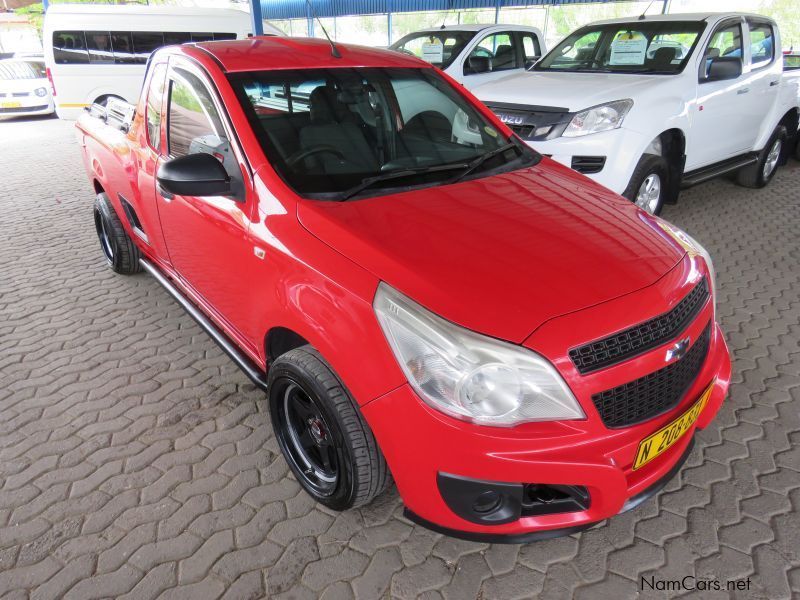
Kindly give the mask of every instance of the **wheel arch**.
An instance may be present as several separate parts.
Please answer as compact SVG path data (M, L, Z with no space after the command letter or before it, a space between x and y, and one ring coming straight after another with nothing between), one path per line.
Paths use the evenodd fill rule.
M686 155L686 136L682 129L675 127L661 132L651 140L643 154L653 154L662 156L669 166L670 178L667 195L664 200L667 203L672 204L676 203L680 190Z
M295 331L289 328L281 326L275 326L268 330L264 338L264 347L267 369L276 358L296 348L310 344L307 339Z

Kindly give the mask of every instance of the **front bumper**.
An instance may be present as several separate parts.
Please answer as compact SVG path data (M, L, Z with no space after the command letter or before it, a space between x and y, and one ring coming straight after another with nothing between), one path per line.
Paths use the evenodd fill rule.
M634 170L650 140L641 134L623 127L618 129L573 138L561 137L549 140L535 141L526 141L526 143L542 154L548 155L554 160L572 168L574 157L604 157L605 161L601 170L596 173L586 174L586 176L621 195L627 187Z
M621 429L606 429L595 420L530 423L507 429L482 426L456 420L434 410L422 401L409 386L405 385L366 405L362 410L379 442L411 519L435 530L459 537L516 543L575 532L631 508L663 487L688 454L695 429L706 428L718 411L728 390L731 368L729 353L719 326L714 323L710 348L703 368L682 401L670 411L643 423ZM458 516L442 497L437 482L440 473L455 474L465 478L501 482L572 486L581 486L590 492L591 504L586 510L522 517L512 522L490 525L477 524ZM715 382L710 398L694 425L663 454L634 472L632 465L639 442L683 413L711 382Z
M27 97L17 98L3 98L0 102L0 117L19 117L52 114L55 110L53 101L50 96L40 97L32 95ZM11 104L12 99L15 106L2 106L5 104Z

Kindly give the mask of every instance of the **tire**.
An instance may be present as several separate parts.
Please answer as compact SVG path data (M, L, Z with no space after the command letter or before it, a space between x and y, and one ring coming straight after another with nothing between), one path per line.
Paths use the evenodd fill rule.
M139 273L142 269L139 260L141 255L138 248L124 229L123 225L105 193L99 193L95 201L94 208L94 218L96 230L103 254L109 267L118 274L129 275Z
M306 491L318 502L334 510L340 511L366 504L388 487L392 480L388 467L371 430L348 391L319 353L307 344L281 355L270 366L268 377L268 400L273 428L282 451L294 475Z
M669 163L661 156L646 154L641 158L634 171L627 187L622 195L647 212L656 215L660 214L666 199L669 195L670 175ZM653 195L654 189L657 195Z
M795 136L794 140L795 144L794 149L794 158L799 161L800 161L800 131L798 131Z
M764 147L759 153L757 162L739 170L736 175L736 183L741 186L749 188L762 188L768 184L777 170L782 158L787 138L787 132L784 126L779 125L773 132Z

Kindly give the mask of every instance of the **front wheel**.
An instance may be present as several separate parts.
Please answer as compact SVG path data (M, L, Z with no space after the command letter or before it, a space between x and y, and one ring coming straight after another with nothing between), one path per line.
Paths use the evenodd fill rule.
M743 187L754 188L762 188L768 184L776 172L782 157L784 146L787 136L786 128L778 125L763 148L759 153L757 162L739 170L736 176L736 182Z
M335 510L344 510L366 504L383 491L391 481L389 470L372 432L347 390L318 352L310 346L303 346L281 355L270 366L268 380L269 407L273 427L282 452L295 476L306 491L317 501Z
M656 215L660 214L668 191L669 181L669 165L663 157L655 155L645 154L640 160L625 190L622 195L630 200L640 208L651 214Z

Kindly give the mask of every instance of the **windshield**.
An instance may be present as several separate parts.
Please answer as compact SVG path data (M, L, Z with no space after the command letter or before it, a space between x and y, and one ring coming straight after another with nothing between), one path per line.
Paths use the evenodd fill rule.
M539 156L524 144L503 135L462 96L432 69L406 68L336 68L255 72L231 75L230 79L267 157L281 177L298 193L310 197L344 200L356 195L374 194L379 190L437 184L467 176L474 177L532 164Z
M688 61L705 26L704 22L679 22L637 21L628 23L584 27L572 33L535 65L534 70L546 70L590 72L675 74L681 72Z
M0 80L13 80L36 79L45 78L46 76L44 63L40 61L27 61L16 60L12 61L0 61Z
M402 38L389 47L394 50L420 58L442 69L446 69L473 38L477 32L471 31L463 31L441 30L432 32L419 32L410 34Z

